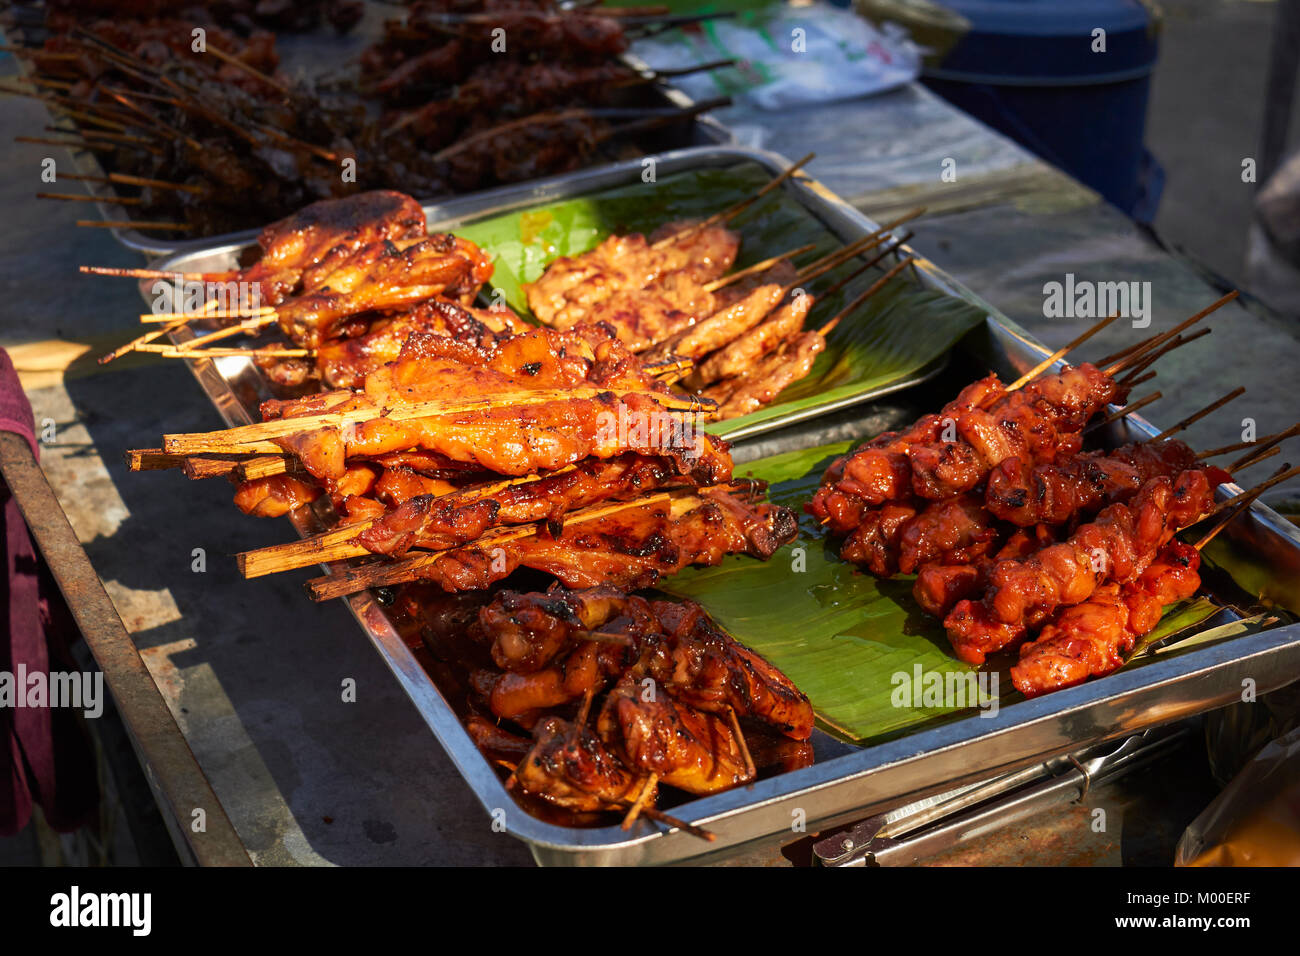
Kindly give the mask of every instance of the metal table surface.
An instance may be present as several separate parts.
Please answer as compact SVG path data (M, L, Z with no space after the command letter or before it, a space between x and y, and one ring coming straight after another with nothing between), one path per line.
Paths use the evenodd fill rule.
M76 264L138 265L103 232L74 228L78 210L37 202L40 159L54 148L20 145L5 152L0 191L9 226L0 237L4 297L0 339L23 373L38 424L53 421L55 440L42 450L45 473L197 758L253 860L259 864L530 864L525 847L497 833L342 605L313 605L300 590L311 570L252 582L238 578L231 553L292 536L288 524L241 517L230 505L228 487L212 482L186 482L173 472L127 474L120 453L158 434L220 427L185 368L141 356L100 368L92 358L130 337L139 300L132 284L76 274ZM800 112L797 129L770 121L765 147L801 154L802 132L834 119L837 135L810 170L870 213L922 203L933 210L918 226L914 244L1049 345L1064 344L1088 322L1043 319L1042 284L1067 272L1097 280L1148 279L1153 283L1153 327L1167 327L1217 296L1195 268L1162 252L1116 211L1017 148L915 87L880 99ZM1300 342L1279 324L1234 304L1216 319L1216 340L1232 350L1195 346L1163 363L1157 381L1166 393L1157 420L1173 421L1208 400L1201 381L1250 387L1235 407L1265 427L1300 417L1288 377L1260 371L1300 367ZM1117 838L1100 852L1068 812L1046 816L1032 838L1036 862L1120 862L1126 855ZM0 100L0 139L43 124L40 105L8 96ZM1023 829L943 862L996 862L1014 859ZM1188 433L1194 445L1224 444L1240 437L1222 415ZM729 862L788 866L788 857L770 847ZM957 159L958 182L942 183L934 157ZM356 680L357 702L343 702L342 683ZM194 571L195 549L202 549L206 570ZM1202 804L1200 790L1179 790ZM936 117L947 132L935 139Z

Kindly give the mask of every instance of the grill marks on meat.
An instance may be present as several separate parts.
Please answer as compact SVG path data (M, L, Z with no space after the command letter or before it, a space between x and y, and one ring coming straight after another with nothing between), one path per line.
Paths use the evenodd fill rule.
M1064 609L1040 631L1037 639L1021 646L1019 662L1010 669L1014 686L1028 697L1081 683L1090 677L1104 676L1121 667L1139 637L1153 630L1162 617L1164 607L1192 597L1200 586L1200 555L1194 548L1177 541L1169 543L1135 581L1122 585L1112 581L1102 586L1086 601Z
M465 343L479 350L490 349L500 336L523 332L527 328L510 312L501 310L473 309L439 298L421 303L410 311L376 321L365 335L325 343L317 350L316 363L324 383L332 388L361 388L368 374L401 357L405 345L412 335L434 335Z
M965 411L994 400L1003 394L1002 384L991 375L968 386L938 414L924 416L902 433L889 432L876 437L847 457L836 461L829 469L806 509L837 534L847 534L860 524L867 508L910 495L911 471L907 453L910 446L939 441L948 424Z
M1137 492L1145 481L1160 475L1171 475L1197 466L1196 452L1178 439L1169 439L1158 443L1146 442L1126 445L1111 451L1068 456L1027 469L1019 458L1009 458L990 471L985 499L989 511L997 517L1023 527L1040 523L1063 524L1076 515L1093 513L1104 504L1127 499Z
M611 458L628 451L671 457L682 474L692 476L704 485L729 481L732 467L724 445L702 433L685 429L652 398L638 393L619 397L607 392L592 398L570 398L523 406L500 406L432 418L395 421L381 416L382 409L403 403L436 400L490 399L505 392L586 385L602 388L632 388L667 394L666 388L643 372L616 343L602 342L593 350L582 336L538 328L486 350L440 336L415 336L406 343L406 358L367 375L364 394L329 393L294 402L264 403L263 417L289 417L374 408L374 417L354 425L331 427L276 440L286 450L298 456L307 470L321 479L340 475L347 459L418 450L431 452L505 476L559 469L589 456Z
M524 289L531 311L544 323L563 329L588 321L611 320L610 314L591 314L592 307L611 298L618 290L641 291L669 274L679 274L691 283L701 285L724 274L734 262L739 246L739 236L721 227L709 227L679 241L656 249L642 234L611 235L593 250L574 257L562 257L554 261L536 282L525 285ZM679 308L699 292L691 285L683 285L679 291L686 292L686 301L677 300ZM681 223L682 229L692 224Z
M765 560L797 535L797 523L789 510L769 504L749 505L723 492L706 489L696 498L631 507L594 519L567 522L561 534L553 538L537 535L498 543L478 542L450 551L418 571L419 575L451 592L484 588L504 578L521 566L543 571L570 587L585 588L605 585L629 591L648 587L690 565L715 565L728 554L745 553Z
M1029 629L1042 623L1058 608L1086 602L1101 584L1108 582L1124 583L1138 577L1178 530L1193 523L1214 505L1214 489L1228 477L1218 469L1182 471L1176 478L1160 477L1148 481L1129 504L1113 504L1102 510L1097 519L1078 528L1067 541L1046 547L1024 560L1001 560L992 567L982 601L960 600L943 621L957 656L971 664L982 664L985 655L1023 640Z
M427 231L422 206L410 196L392 190L376 190L345 198L320 200L264 228L257 239L262 251L259 262L242 273L242 279L262 282L262 299L269 304L278 304L301 282L314 289L320 277L335 269L364 246L423 238Z
M279 304L276 313L281 328L290 339L306 348L316 348L337 335L340 322L362 313L412 307L433 296L472 297L492 273L491 261L476 245L447 234L438 234L401 248L390 243L364 267L364 275L349 275L342 291L336 291L327 282Z
M519 764L515 772L518 783L525 791L556 805L579 812L592 812L609 809L611 804L630 803L636 799L643 782L627 770L609 751L592 730L549 716L536 725L534 746Z
M720 418L732 418L751 413L772 402L785 388L808 375L818 355L825 349L826 340L819 331L807 331L786 342L779 350L761 361L748 372L736 378L727 380L705 390L703 394L719 402L718 413Z
M583 461L573 470L510 486L467 502L465 494L440 498L429 495L414 496L361 534L357 541L374 553L400 557L413 547L441 550L475 539L490 527L546 521L545 530L553 537L561 532L565 513L603 501L629 500L647 492L681 480L677 470L665 459L628 454L608 461Z
M502 592L481 610L470 637L489 648L500 673L479 672L475 682L493 715L501 719L536 723L534 747L515 774L524 791L552 800L570 801L575 789L618 804L628 789L618 770L625 769L641 782L655 772L663 783L696 794L715 792L754 779L730 715L760 728L757 767L778 763L789 770L812 762L806 742L814 727L812 706L783 673L717 627L700 606L691 602L653 601L607 588L574 591L556 587L545 593ZM549 708L568 707L589 692L596 698L595 739L574 724L540 716ZM557 758L556 731L564 732L569 750L580 748L601 773L583 773L575 788L572 769ZM598 644L585 636L596 629L604 636ZM794 748L768 744L773 739L789 741ZM576 805L593 808L580 798Z
M922 498L939 499L969 491L984 481L991 469L1012 456L1031 466L1054 459L1059 453L1074 454L1080 449L1080 432L1090 417L1121 396L1116 382L1087 362L1032 382L985 407L975 405L955 416L956 440L910 444L906 451L911 473L912 492Z

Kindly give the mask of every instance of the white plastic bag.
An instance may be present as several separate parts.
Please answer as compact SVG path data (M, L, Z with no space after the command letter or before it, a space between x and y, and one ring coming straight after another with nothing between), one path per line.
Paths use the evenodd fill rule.
M820 2L801 7L774 6L765 10L743 13L732 19L710 21L637 43L632 51L655 69L673 69L718 59L735 58L737 66L675 79L672 83L697 100L726 94L768 111L861 97L907 84L919 76L921 52L898 25L886 24L879 29L855 14Z

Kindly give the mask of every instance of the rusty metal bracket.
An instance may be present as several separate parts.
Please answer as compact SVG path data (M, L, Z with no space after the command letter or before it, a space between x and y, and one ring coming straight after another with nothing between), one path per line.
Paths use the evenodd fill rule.
M103 675L182 860L204 866L252 866L252 861L167 706L24 437L0 431L0 470ZM191 823L195 810L202 809L205 817L204 832L194 832Z

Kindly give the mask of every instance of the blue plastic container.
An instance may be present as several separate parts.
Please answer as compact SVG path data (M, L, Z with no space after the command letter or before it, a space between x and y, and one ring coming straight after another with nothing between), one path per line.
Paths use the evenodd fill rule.
M1164 175L1142 145L1150 79L1157 55L1160 20L1155 8L1137 0L942 0L915 5L903 0L860 0L854 5L874 20L890 19L909 27L919 42L937 51L926 62L922 79L935 92L1093 188L1126 213L1145 223L1153 219ZM908 14L909 6L918 12L914 23ZM936 15L935 7L942 7L947 14Z

